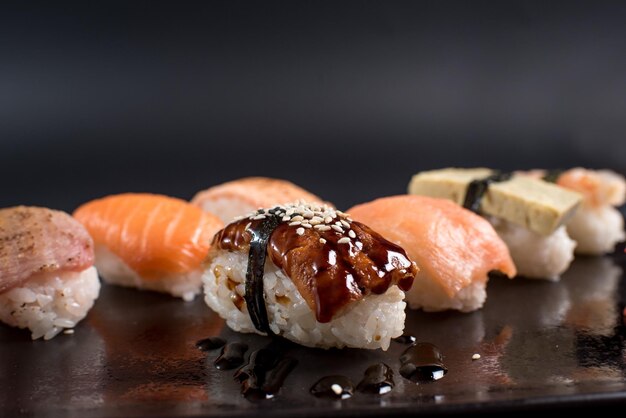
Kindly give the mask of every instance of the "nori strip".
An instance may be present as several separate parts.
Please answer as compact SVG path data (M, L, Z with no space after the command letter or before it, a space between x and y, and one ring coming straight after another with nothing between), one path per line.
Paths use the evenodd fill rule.
M560 176L564 171L565 170L559 169L551 169L553 170L548 170L544 176L542 178L544 181L552 183L556 183L556 182Z
M484 178L471 181L467 188L464 200L463 207L472 211L480 215L480 203L482 198L488 189L489 185L496 182L508 181L512 177L512 173L499 173L499 172Z
M250 317L255 327L260 331L269 334L273 334L270 328L265 301L263 281L264 269L267 253L267 247L269 239L272 233L281 222L281 218L276 215L273 210L263 213L266 217L255 229L251 229L252 237L249 250L246 276L245 295L244 297Z

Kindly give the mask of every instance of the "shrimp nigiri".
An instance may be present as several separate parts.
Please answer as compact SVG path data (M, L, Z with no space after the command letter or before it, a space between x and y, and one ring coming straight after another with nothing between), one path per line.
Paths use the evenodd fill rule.
M353 219L367 224L384 237L405 249L409 257L421 267L413 286L407 293L406 298L411 308L422 308L427 311L436 311L452 309L468 312L482 307L486 298L486 285L489 271L499 271L510 277L516 276L516 269L506 245L499 237L488 221L452 202L442 199L413 195L403 195L379 199L353 207L347 211Z
M582 203L566 224L567 233L576 242L575 253L585 255L601 255L613 251L616 244L626 239L626 235L624 231L624 219L617 208L626 202L626 179L621 175L610 170L595 170L577 167L563 171L557 170L553 172L540 169L518 172L520 174L553 182L562 187L579 193L582 197Z
M99 294L100 284L94 264L94 248L92 239L84 227L67 213L40 207L19 206L0 210L0 320L10 325L31 330L33 340L43 337L47 341L66 329L73 328L90 310Z
M195 205L218 216L225 223L232 221L235 217L245 215L261 207L268 207L301 200L311 203L327 203L315 195L288 181L279 179L260 177L248 177L224 183L207 189L196 194L190 202Z
M582 168L573 168L562 173L556 180L557 185L579 192L583 195L583 201L581 206L567 223L567 232L577 242L576 253L590 255L599 255L613 251L616 244L626 238L624 231L624 219L616 207L624 204L626 200L626 182L623 176L608 170L600 170L596 171Z
M209 250L212 237L224 225L218 218L182 200L161 195L128 193L118 195L114 195L88 202L77 209L73 214L90 232L95 242L96 265L103 279L109 283L168 293L188 301L193 299L201 290L201 265Z

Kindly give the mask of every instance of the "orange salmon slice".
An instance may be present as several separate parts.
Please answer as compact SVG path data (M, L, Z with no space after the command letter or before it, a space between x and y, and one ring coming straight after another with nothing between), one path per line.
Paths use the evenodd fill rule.
M199 208L182 200L161 195L149 194L125 193L94 200L79 207L74 213L74 217L83 224L92 236L96 244L105 246L124 261L127 265L145 279L152 279L169 273L185 273L198 268L208 252L213 235L224 226L216 216L204 212Z

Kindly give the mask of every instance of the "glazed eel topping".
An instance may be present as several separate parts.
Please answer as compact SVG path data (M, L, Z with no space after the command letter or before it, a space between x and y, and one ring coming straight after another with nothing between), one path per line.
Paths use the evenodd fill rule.
M347 214L324 205L300 202L278 206L270 209L260 209L248 216L236 220L215 235L213 243L214 248L230 251L248 251L248 259L244 298L253 324L260 331L271 334L263 289L263 273L267 257L292 280L295 286L315 314L318 322L328 322L350 303L357 301L371 293L381 294L394 285L405 291L411 287L418 268L407 256L403 249L387 240L367 226L352 220Z

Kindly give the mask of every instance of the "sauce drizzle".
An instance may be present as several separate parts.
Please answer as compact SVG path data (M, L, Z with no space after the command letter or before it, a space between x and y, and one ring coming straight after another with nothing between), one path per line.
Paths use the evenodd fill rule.
M248 348L248 344L235 342L233 343L229 343L224 346L220 355L214 362L215 367L219 370L228 370L233 369L241 365L244 361L244 356Z
M291 357L285 357L278 360L278 355L275 351L265 348L253 352L250 356L249 362L235 373L234 377L241 385L241 391L245 398L251 401L257 401L273 398L279 391L288 375L296 366L298 361Z

